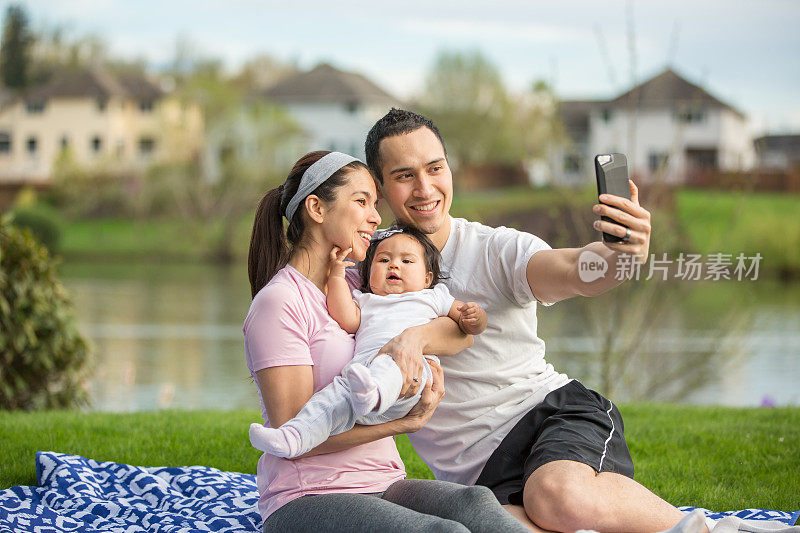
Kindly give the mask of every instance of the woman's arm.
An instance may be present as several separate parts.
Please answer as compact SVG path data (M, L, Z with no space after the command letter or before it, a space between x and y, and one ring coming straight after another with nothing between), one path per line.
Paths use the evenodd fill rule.
M356 426L346 432L330 437L323 443L301 457L305 457L335 452L390 436L417 431L426 424L444 394L444 379L442 369L432 360L430 364L433 374L433 380L427 384L418 403L405 417L374 426ZM277 428L295 416L313 395L313 377L311 366L305 365L266 368L255 373L271 427Z
M268 418L270 427L277 428L292 418L296 416L313 394L313 378L312 365L293 365L291 366L279 366L262 369L256 372L256 377Z

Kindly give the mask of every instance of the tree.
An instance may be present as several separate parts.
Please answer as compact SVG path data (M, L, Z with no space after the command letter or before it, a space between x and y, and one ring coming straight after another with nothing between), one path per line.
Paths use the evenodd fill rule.
M294 157L286 158L287 152L296 155L300 129L284 110L249 94L225 77L218 61L200 58L186 42L180 42L172 75L179 85L175 94L188 105L195 102L201 106L205 130L205 147L199 157L187 163L170 163L152 168L148 180L148 187L154 196L168 195L177 213L194 224L204 239L211 242L210 256L219 261L232 261L236 244L233 238L237 224L246 213L253 211L260 195L283 180ZM166 133L176 140L182 133L176 129ZM209 239L209 227L216 230L213 238Z
M557 99L548 85L541 81L535 82L530 90L520 95L507 93L497 68L478 51L468 53L450 52L440 53L426 79L425 94L420 100L424 111L437 125L446 141L448 150L456 165L471 165L487 163L514 165L527 162L535 158L544 158L552 145L563 138L563 129L558 113Z
M0 77L5 86L13 89L22 90L27 87L29 81L30 61L30 49L33 42L33 37L29 29L27 15L21 5L13 4L7 8L3 28L2 43L0 47Z
M426 78L424 95L420 99L424 113L432 119L446 140L448 151L458 165L495 161L509 162L518 156L509 145L512 113L511 102L498 71L492 63L478 51L465 53L444 51L440 53Z

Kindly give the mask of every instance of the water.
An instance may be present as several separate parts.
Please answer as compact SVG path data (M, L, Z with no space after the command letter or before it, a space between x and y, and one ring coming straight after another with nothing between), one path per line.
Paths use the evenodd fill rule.
M800 286L760 282L663 283L648 288L643 281L635 290L588 299L572 299L547 308L539 307L539 333L547 344L547 359L559 369L595 388L613 387L609 395L618 401L649 400L750 407L764 403L800 406ZM133 411L166 408L258 408L258 399L244 362L242 324L251 299L245 266L85 264L62 265L62 280L72 294L81 331L93 341L97 362L90 386L93 409L109 411ZM605 365L598 358L604 337L612 338L615 357Z

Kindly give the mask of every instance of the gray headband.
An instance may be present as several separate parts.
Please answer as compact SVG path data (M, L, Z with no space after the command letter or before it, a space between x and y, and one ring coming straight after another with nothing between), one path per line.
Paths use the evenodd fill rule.
M288 220L291 221L297 209L302 201L321 184L341 168L355 161L360 161L359 159L340 152L331 152L321 158L310 166L304 173L297 191L287 205L285 215Z

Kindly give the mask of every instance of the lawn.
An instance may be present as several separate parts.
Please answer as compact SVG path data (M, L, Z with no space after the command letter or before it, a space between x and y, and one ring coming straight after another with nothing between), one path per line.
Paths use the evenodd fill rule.
M622 407L629 443L636 467L636 479L675 505L690 505L722 510L756 507L793 511L800 509L800 408L742 409L651 404L631 404ZM246 435L249 423L259 418L256 411L158 411L126 414L58 412L28 413L0 413L0 487L35 484L34 456L37 450L48 450L143 466L205 465L231 471L254 473L259 453L250 447ZM397 440L410 477L431 477L431 473L413 451L404 435Z
M742 251L749 255L759 251L763 257L762 266L765 274L800 272L800 196L771 193L743 193L735 191L686 190L677 192L675 213L663 216L678 216L680 229L686 236L686 252L705 254L720 252L736 254ZM61 251L68 260L133 260L182 261L203 259L207 255L214 237L218 232L218 223L199 228L195 223L177 220L148 220L99 219L95 220L66 222L62 229ZM594 191L587 189L568 191L516 187L496 191L460 192L454 197L452 215L477 220L496 219L504 213L518 213L531 210L549 210L558 205L593 205ZM252 223L252 214L248 213L238 222L233 249L238 251L240 259L246 256ZM655 250L665 237L654 226L653 245ZM391 214L385 206L381 211L386 225L391 221Z

